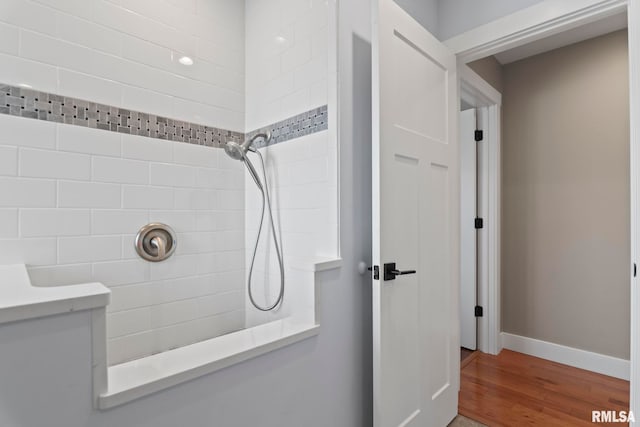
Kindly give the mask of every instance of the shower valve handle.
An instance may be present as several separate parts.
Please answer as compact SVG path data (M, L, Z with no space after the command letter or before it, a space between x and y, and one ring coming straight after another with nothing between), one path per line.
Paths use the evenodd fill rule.
M135 243L135 248L138 255L147 261L152 262L160 262L165 260L171 256L176 250L177 242L176 235L173 229L167 225L160 223L150 223L141 228L136 236Z
M163 237L157 236L150 240L151 245L155 247L157 250L157 258L162 259L164 259L166 254L166 241Z

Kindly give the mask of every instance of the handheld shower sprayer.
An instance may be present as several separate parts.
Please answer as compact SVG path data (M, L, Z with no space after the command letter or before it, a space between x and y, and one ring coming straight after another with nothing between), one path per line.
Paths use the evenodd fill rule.
M229 141L225 144L224 149L227 155L236 160L242 161L247 169L259 190L262 196L262 206L259 226L249 271L247 285L249 298L253 306L260 311L269 311L273 310L282 302L284 294L284 267L280 245L275 228L271 203L267 181L265 164L261 154L254 145L258 141L262 140L266 146L270 140L272 136L268 133L259 133L241 144L233 141ZM266 306L262 306L256 302L253 296L252 285L252 276L260 237L262 232L264 222L265 206L268 210L274 244L277 254L280 273L280 289L278 298L273 304ZM259 158L262 168L263 181L261 182L260 178L256 170L248 156L248 152L255 153Z
M262 139L267 143L271 137L269 133L260 133L240 144L234 141L229 141L225 144L224 149L227 155L233 159L243 161L258 188L262 190L262 185L259 177L252 163L247 156L247 152L249 151L257 153L254 143L260 139Z
M229 141L225 143L224 149L227 155L236 160L240 160L244 161L246 157L248 151L256 152L256 148L253 147L254 143L260 139L264 140L266 142L270 141L271 136L267 133L260 133L242 143L240 143L233 141Z

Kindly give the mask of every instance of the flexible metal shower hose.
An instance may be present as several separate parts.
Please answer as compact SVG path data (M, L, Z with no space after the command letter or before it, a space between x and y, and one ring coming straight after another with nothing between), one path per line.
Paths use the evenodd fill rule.
M250 266L247 285L249 298L253 306L257 309L264 312L271 311L277 307L282 302L284 294L284 284L285 280L284 273L284 266L281 251L276 232L269 192L267 180L265 164L261 153L257 150L253 151L258 155L261 163L264 183L263 188L258 187L262 195L262 206L259 226ZM252 289L252 277L257 250L263 227L265 210L265 204L267 205L270 219L275 248L277 254L280 272L280 291L277 300L271 305L265 307L258 304L254 299ZM249 159L245 159L245 166L246 162Z

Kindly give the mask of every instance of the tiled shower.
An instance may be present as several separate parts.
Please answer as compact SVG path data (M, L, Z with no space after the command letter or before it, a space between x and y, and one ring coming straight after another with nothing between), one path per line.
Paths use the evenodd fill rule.
M311 285L297 279L297 270L313 259L337 255L337 145L329 135L327 4L322 0L5 0L0 3L0 201L0 264L26 263L32 282L38 286L56 286L99 281L112 289L111 303L107 308L108 360L111 365L157 353L291 315L295 304L307 295L298 288ZM263 149L274 203L274 214L285 257L287 288L284 305L277 311L263 314L253 309L246 299L246 265L255 237L259 195L240 163L227 158L219 146L229 139L239 141L261 129L272 131L272 145ZM133 244L136 232L148 222L165 222L177 232L178 249L169 260L152 264L137 257ZM255 286L266 301L277 291L273 252L266 238L260 246Z

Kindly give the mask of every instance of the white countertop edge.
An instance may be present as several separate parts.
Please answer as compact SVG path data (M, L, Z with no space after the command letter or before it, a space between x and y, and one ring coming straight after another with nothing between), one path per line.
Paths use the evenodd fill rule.
M326 271L339 268L342 266L342 258L315 258L313 259L307 259L291 260L291 268L302 271L317 272Z
M75 285L50 287L36 287L31 284L25 264L17 264L15 265L0 265L0 324L83 310L103 307L109 304L110 298L110 289L99 283L91 283Z
M294 325L288 318L251 328L133 361L108 367L108 378L109 390L98 397L98 407L102 410L109 409L148 395L214 372L319 334L319 325L311 324ZM266 330L266 335L273 334L270 330L278 327L286 329L276 336L261 339L259 344L247 346L246 340L256 340L250 336L261 330ZM161 372L163 366L174 365L173 369L167 369ZM177 363L183 366L176 367Z

